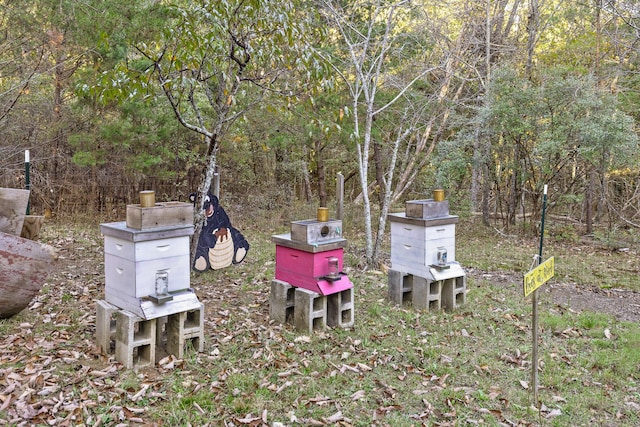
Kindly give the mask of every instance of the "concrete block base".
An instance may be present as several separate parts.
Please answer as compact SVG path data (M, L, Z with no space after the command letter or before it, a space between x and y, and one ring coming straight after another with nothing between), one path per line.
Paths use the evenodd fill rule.
M166 325L167 345L167 351L179 358L183 358L186 350L190 348L198 352L202 352L204 344L204 305L200 303L200 308L179 313L168 316L168 320Z
M413 281L412 304L415 310L434 311L438 311L441 309L442 291L442 281L431 281L425 278L413 276Z
M393 270L389 270L388 279L388 300L394 304L399 305L403 305L412 301L413 285L413 275L404 272Z
M327 300L327 325L333 327L340 327L345 328L354 326L354 295L353 288L333 294L331 294L326 296Z
M115 350L116 319L117 307L103 300L98 300L96 304L96 342L98 351L104 354L113 354Z
M327 297L303 288L295 288L294 305L294 325L299 332L303 332L310 333L318 329L324 329L327 325Z
M450 311L454 310L462 305L466 303L466 276L453 278L442 281L442 305L444 309Z
M204 306L201 302L198 308L153 319L146 320L133 313L119 308L103 300L98 300L96 306L96 339L98 350L105 355L114 354L117 361L123 364L128 369L155 365L157 350L162 349L178 358L183 358L187 349L192 349L198 352L202 352L204 347Z
M354 326L355 313L354 306L354 287L327 295L323 295L302 287L296 287L284 281L276 279L271 282L270 307L270 317L275 321L282 324L288 323L293 324L298 331L308 333L327 327L340 327L345 328Z
M136 367L142 367L155 364L155 353L156 323L155 319L151 320L145 320L127 311L119 310L116 315L116 333L115 354L116 360L122 363L128 369Z
M397 305L411 305L415 310L434 311L438 311L442 309L448 311L452 311L464 304L466 301L466 277L462 276L440 280L433 280L408 273L395 270L389 270L388 281L388 300Z
M295 287L286 282L274 278L271 283L271 289L269 301L270 303L270 317L277 322L282 324L287 323L292 323L294 315L295 295Z

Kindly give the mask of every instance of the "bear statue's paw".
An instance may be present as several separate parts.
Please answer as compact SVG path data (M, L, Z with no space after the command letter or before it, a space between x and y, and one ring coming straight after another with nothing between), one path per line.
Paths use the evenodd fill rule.
M247 252L247 251L245 248L241 247L236 251L236 253L234 257L234 263L236 264L242 262L246 256Z
M204 256L200 256L195 262L194 265L194 269L201 272L206 270L207 268L207 264L206 260Z

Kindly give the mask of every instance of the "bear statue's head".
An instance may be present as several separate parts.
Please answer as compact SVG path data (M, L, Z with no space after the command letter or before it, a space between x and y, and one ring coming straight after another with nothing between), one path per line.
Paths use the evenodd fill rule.
M219 205L219 201L217 197L209 190L206 195L204 201L203 205L203 209L205 212L206 217L211 217ZM192 202L195 208L197 204L198 193L191 193L189 196L190 201Z
M211 217L219 205L219 201L218 198L209 191L208 191L204 201L203 208L205 212L206 217Z

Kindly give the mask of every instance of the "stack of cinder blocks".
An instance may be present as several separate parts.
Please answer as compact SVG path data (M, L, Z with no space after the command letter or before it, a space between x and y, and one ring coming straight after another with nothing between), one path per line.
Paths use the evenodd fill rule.
M354 299L353 286L346 274L342 273L343 261L343 248L347 241L341 237L342 222L337 220L322 221L305 220L292 222L292 233L273 236L272 240L276 243L276 264L275 279L271 282L270 305L270 317L278 323L292 323L298 331L307 333L328 327L337 327L346 328L354 325ZM331 262L340 272L331 274L330 267Z
M411 305L415 310L434 311L444 310L452 311L464 304L466 301L466 277L462 276L439 280L434 280L399 271L390 270L388 278L388 300L398 305Z
M298 331L307 332L323 329L327 326L346 328L354 325L354 313L353 288L348 289L331 294L325 295L303 288L295 286L275 278L271 283L270 306L270 317L278 323L292 323Z
M98 349L105 354L114 354L117 361L121 362L128 369L155 365L157 349L161 349L180 358L184 357L186 350L191 349L199 352L203 351L204 337L204 305L200 304L200 308L147 320L128 311L119 308L103 300L98 300L96 307L96 338Z
M448 201L427 200L407 201L405 212L388 215L391 226L391 268L388 275L388 300L397 305L411 305L415 310L437 311L442 309L452 311L466 302L466 279L464 271L455 260L455 225L458 221L458 216L449 215Z

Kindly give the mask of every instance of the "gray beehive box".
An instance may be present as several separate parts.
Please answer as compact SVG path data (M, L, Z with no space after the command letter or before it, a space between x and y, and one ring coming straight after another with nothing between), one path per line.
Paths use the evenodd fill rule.
M293 221L291 224L291 240L312 244L330 242L337 239L342 239L342 220L332 220L321 222L314 219L309 220Z
M446 200L439 202L432 199L427 199L423 200L419 200L407 201L405 207L406 217L411 218L429 219L434 218L447 217L449 214L449 202Z

